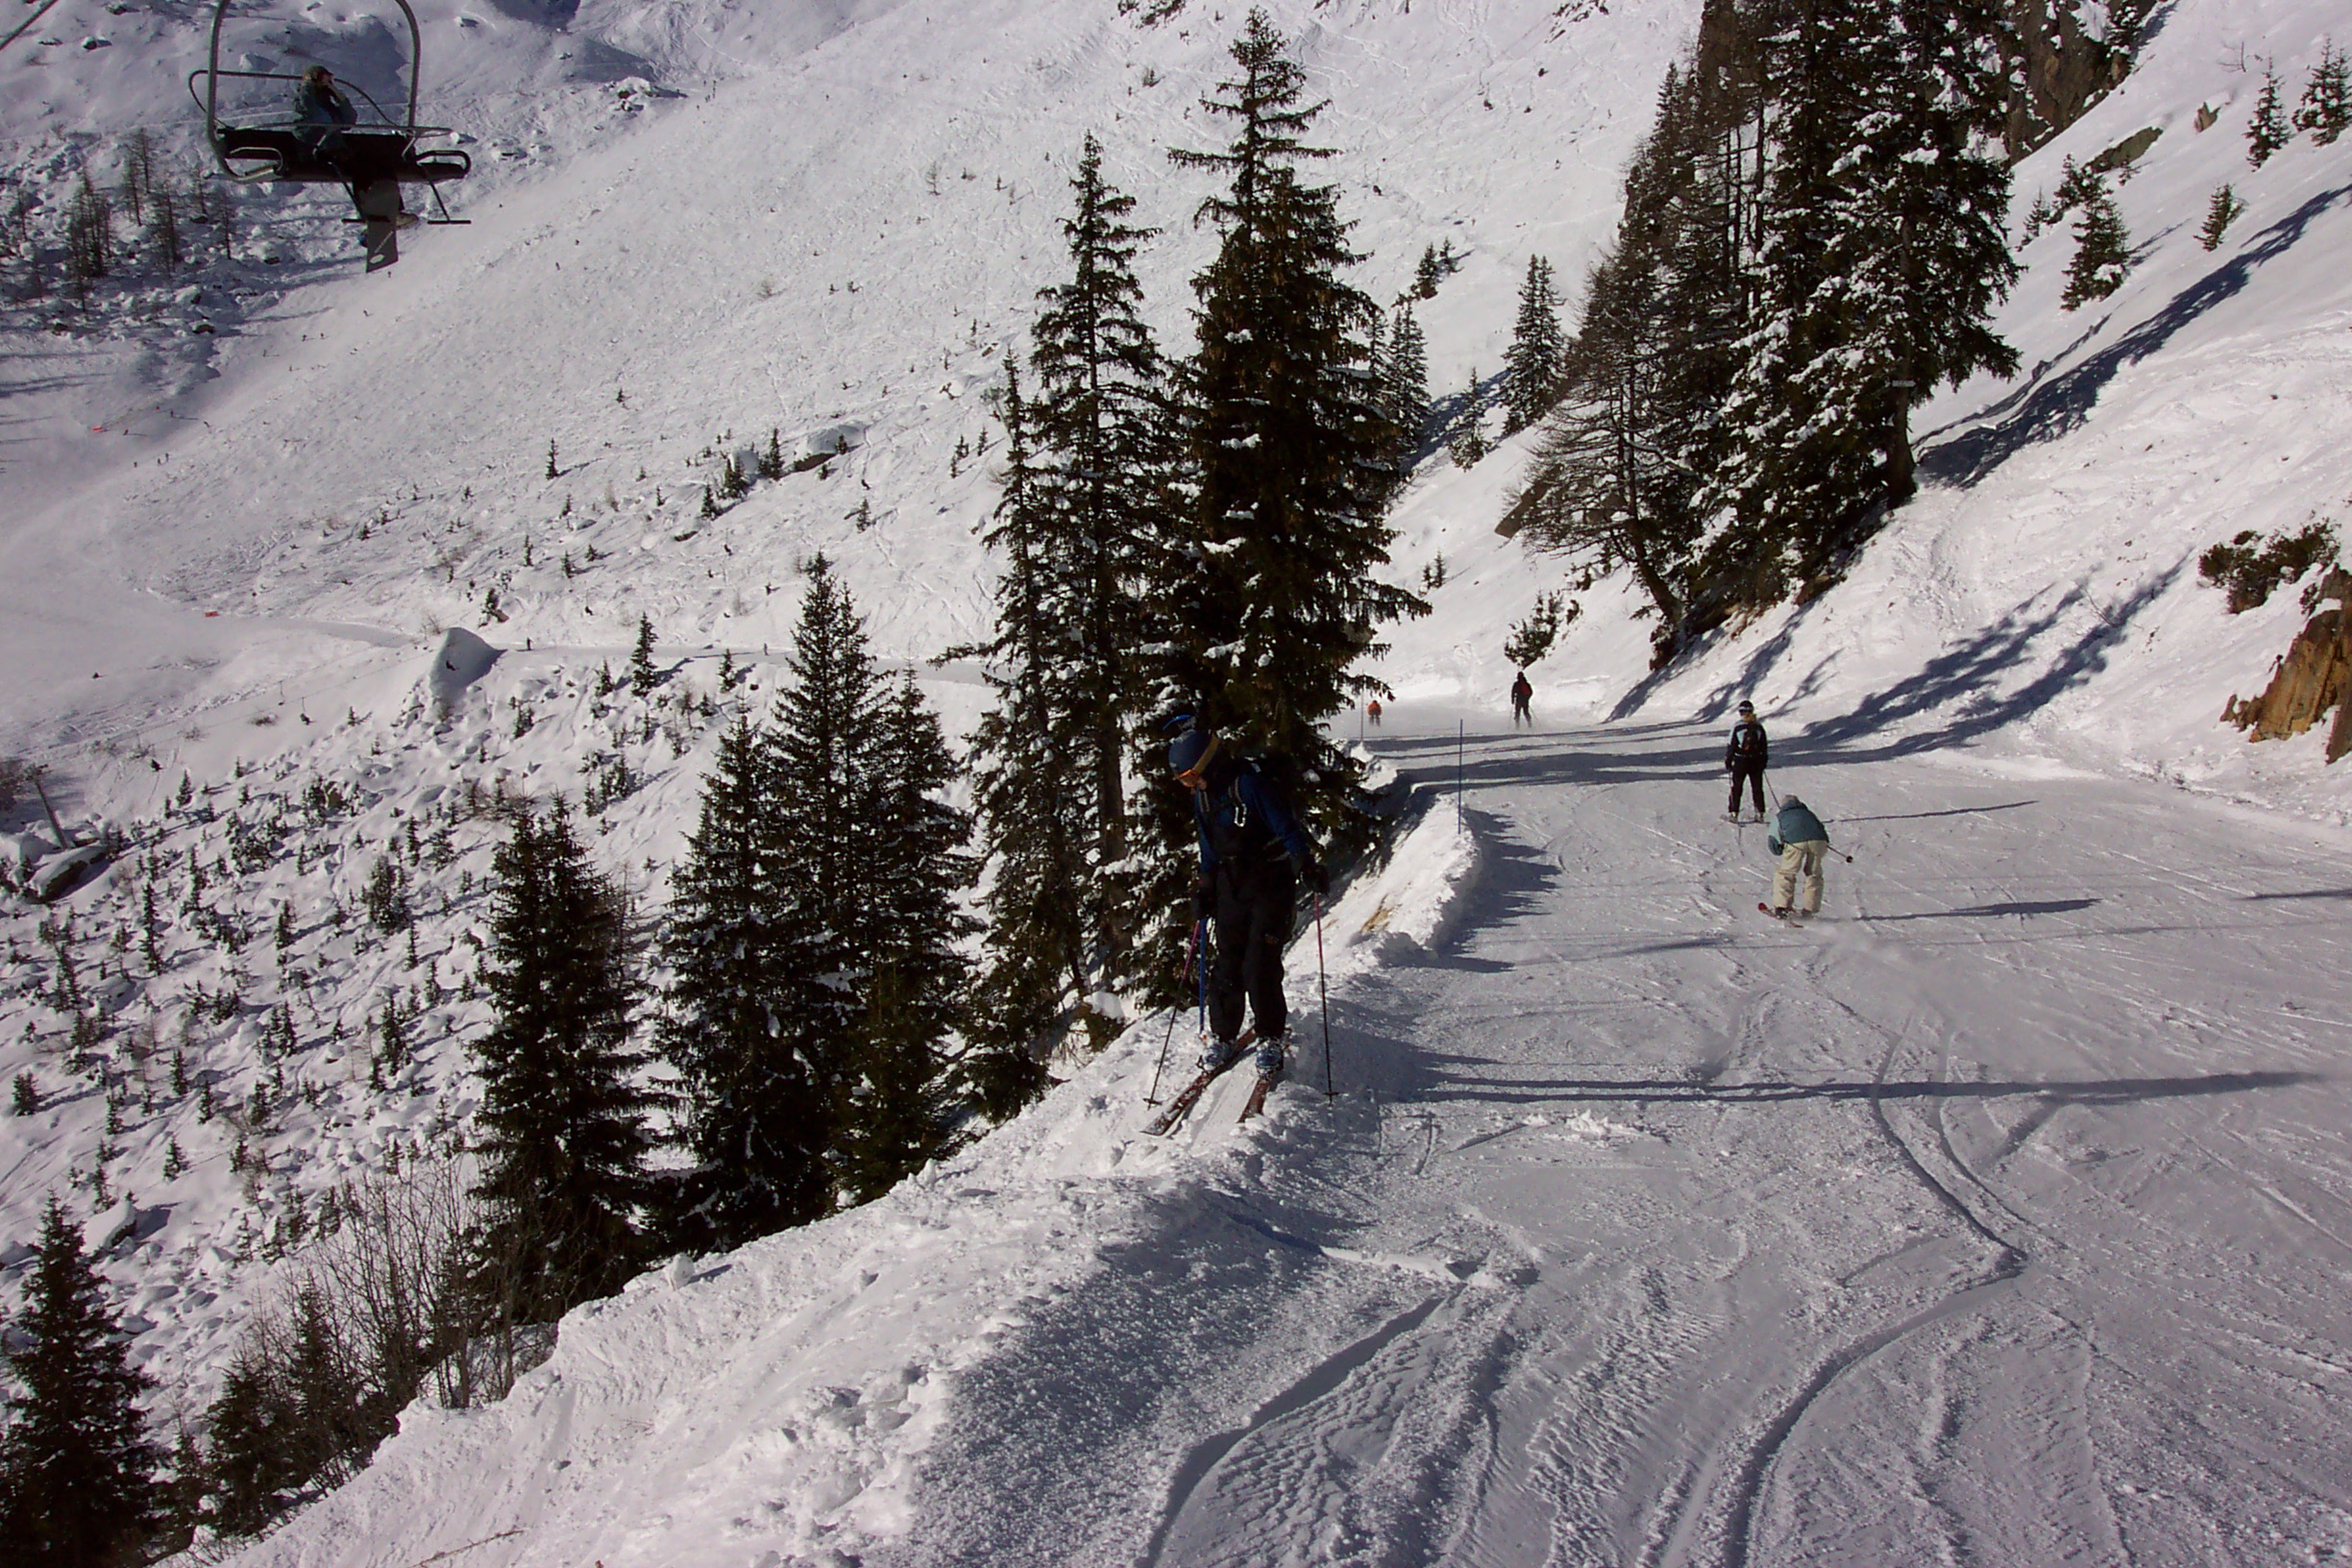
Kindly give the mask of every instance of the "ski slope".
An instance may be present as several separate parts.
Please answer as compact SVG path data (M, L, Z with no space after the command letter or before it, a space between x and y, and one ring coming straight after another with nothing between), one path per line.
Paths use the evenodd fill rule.
M1888 756L1857 741L1781 747L1772 780L1821 809L1842 849L1823 919L1790 930L1753 913L1768 872L1758 828L1722 822L1714 731L1656 724L1468 738L1457 834L1454 731L1382 739L1380 754L1436 787L1395 857L1332 911L1335 1099L1323 1097L1310 940L1292 952L1309 1058L1261 1126L1234 1127L1246 1075L1228 1075L1172 1140L1142 1134L1163 1020L1147 1019L1014 1128L863 1212L661 1274L567 1319L556 1357L493 1410L412 1413L369 1473L237 1563L404 1564L478 1540L469 1558L502 1565L1534 1563L2307 1563L2352 1553L2352 1161L2343 1145L2352 838L1998 750Z
M1395 629L1377 752L1442 792L1461 734L1465 832L1433 795L1391 862L1359 875L1329 920L1337 1096L1318 1100L1321 1044L1262 1127L1233 1126L1244 1084L1224 1085L1177 1139L1139 1136L1167 1018L1145 1019L1040 1109L878 1204L723 1258L681 1260L572 1316L555 1359L502 1407L416 1409L377 1467L245 1560L518 1564L2325 1562L2348 1555L2341 1078L2348 794L2316 737L2253 747L2214 721L2230 694L2251 694L2303 618L2285 590L2261 611L2224 617L2193 559L2241 528L2291 529L2352 505L2352 148L2297 141L2259 172L2242 135L2263 61L2292 96L2336 11L2316 0L2180 0L2118 91L2018 172L2020 209L2085 159L2148 126L2164 131L2118 196L2137 248L2125 287L2078 313L2059 310L2065 226L2027 246L2001 322L2028 367L1938 395L1918 423L1926 488L1857 560L1847 584L1647 672L1647 625L1622 578L1575 591L1582 611L1532 674L1544 731L1500 736L1510 673L1501 649L1538 593L1573 585L1495 531L1530 437L1458 471L1441 453L1395 513L1398 580L1443 558L1433 615ZM366 1019L416 968L318 915L465 781L576 791L589 757L620 756L643 786L602 817L597 845L625 886L657 902L707 763L712 733L674 699L713 691L723 649L772 691L796 561L823 550L894 662L972 637L989 610L987 395L1054 279L1067 172L1090 129L1163 230L1142 279L1165 348L1213 237L1190 227L1200 118L1237 17L1195 6L1157 30L1093 1L427 4L426 109L475 137L470 223L404 239L405 260L363 279L325 198L273 199L235 261L98 312L0 314L0 750L47 762L68 821L130 825L172 857L225 855L222 815L323 777L354 788L350 818L306 826L296 865L239 873L211 896L263 919L300 902L298 1048L280 1065L261 1042L295 994L176 928L167 975L109 983L121 1039L182 1039L230 1104L282 1066L315 1094L257 1138L258 1186L229 1174L230 1133L179 1097L135 1098L109 1130L96 1088L0 1122L0 1267L18 1278L43 1199L106 1162L118 1199L89 1215L161 1417L193 1416L282 1271L239 1238L462 1122L483 1004L465 998L491 833L418 871L420 962L451 993L418 1024L418 1062L384 1099L362 1092ZM1696 0L1617 7L1443 0L1271 8L1331 108L1364 287L1393 296L1433 241L1466 258L1421 309L1433 390L1493 377L1531 253L1548 255L1572 292L1615 222L1617 184ZM184 151L180 86L202 8L66 1L0 69L0 155L44 200L60 200L69 152L136 126ZM1857 856L1832 872L1830 918L1800 932L1762 923L1756 830L1719 821L1718 729L1753 696L1776 737L1780 788L1797 788ZM44 1000L41 911L0 911L12 967L0 978L0 1077L60 1082L63 1021ZM720 517L698 506L717 450L847 448ZM445 628L478 628L501 652L444 721L427 698ZM376 50L381 23L365 6L307 8L303 48ZM127 875L76 895L88 976L126 913ZM589 696L652 621L666 687ZM970 669L919 667L959 732L977 716ZM2194 233L2213 186L2230 181L2248 211L2211 254ZM189 989L251 983L233 1020L196 1028ZM184 772L206 820L166 811Z

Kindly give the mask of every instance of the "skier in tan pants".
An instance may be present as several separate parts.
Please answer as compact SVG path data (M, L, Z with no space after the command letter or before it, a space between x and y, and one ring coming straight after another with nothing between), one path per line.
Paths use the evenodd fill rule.
M1781 919L1789 917L1802 878L1802 902L1794 912L1806 918L1819 913L1824 892L1824 865L1831 851L1825 825L1796 796L1782 796L1773 829L1767 840L1768 850L1779 856L1772 902L1767 912Z

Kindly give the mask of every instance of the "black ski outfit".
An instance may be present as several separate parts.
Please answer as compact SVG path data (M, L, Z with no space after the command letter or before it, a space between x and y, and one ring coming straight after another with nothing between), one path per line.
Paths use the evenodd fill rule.
M1759 819L1764 811L1763 775L1769 764L1769 744L1765 729L1751 711L1746 711L1730 732L1725 765L1730 775L1730 790L1727 814L1737 816L1743 780L1748 783Z
M1288 1023L1283 985L1283 953L1291 936L1300 881L1322 892L1329 883L1280 791L1248 762L1220 751L1208 758L1200 788L1192 791L1192 809L1199 835L1201 878L1195 889L1195 915L1214 922L1215 953L1209 985L1209 1016L1215 1041L1229 1046L1242 1029L1245 1000L1262 1044L1281 1041Z
M1513 712L1514 727L1523 720L1531 725L1531 710L1532 687L1522 671L1516 677L1510 693Z

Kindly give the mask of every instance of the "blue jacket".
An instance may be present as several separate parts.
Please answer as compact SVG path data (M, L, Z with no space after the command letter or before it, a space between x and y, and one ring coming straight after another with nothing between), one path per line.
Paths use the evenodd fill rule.
M1782 805L1777 813L1772 834L1768 836L1768 845L1772 852L1777 854L1786 844L1826 843L1828 837L1825 826L1811 811L1796 800L1789 800Z
M1301 870L1314 863L1311 846L1278 793L1247 764L1237 763L1212 773L1209 786L1191 796L1203 873L1213 873L1220 864L1220 844L1225 855L1240 863L1279 860L1287 855Z

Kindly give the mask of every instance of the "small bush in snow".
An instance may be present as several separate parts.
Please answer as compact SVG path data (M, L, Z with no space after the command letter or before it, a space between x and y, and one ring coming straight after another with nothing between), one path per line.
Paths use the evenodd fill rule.
M2329 524L2316 522L2291 535L2280 533L2264 540L2253 530L2241 531L2232 541L2213 546L2199 556L2199 576L2209 584L2224 590L2226 611L2233 615L2263 605L2282 582L2300 580L2312 568L2335 562L2340 545Z

